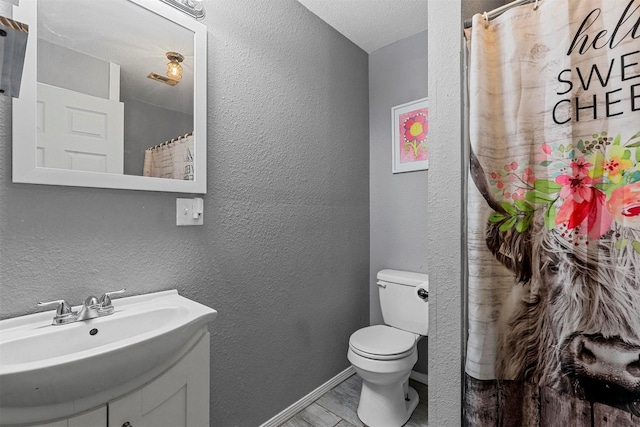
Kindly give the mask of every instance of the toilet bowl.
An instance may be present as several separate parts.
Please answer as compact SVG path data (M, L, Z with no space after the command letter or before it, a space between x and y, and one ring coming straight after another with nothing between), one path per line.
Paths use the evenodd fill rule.
M417 361L417 355L416 344L420 336L384 325L377 325L359 330L351 336L347 358L363 381L357 414L361 421L369 427L390 427L401 426L407 422L419 401L417 392L412 388L408 386L408 379L412 368ZM379 339L372 338L377 335Z
M417 341L428 333L428 276L424 274L391 270L382 270L378 274L379 293L383 317L385 324L366 327L354 332L350 337L347 358L363 381L357 413L361 421L369 427L400 427L408 421L419 401L417 392L407 384L410 374L418 358Z

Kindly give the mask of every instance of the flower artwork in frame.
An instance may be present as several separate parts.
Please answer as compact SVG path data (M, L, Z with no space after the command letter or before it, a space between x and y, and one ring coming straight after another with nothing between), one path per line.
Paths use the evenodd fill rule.
M397 173L422 170L428 169L428 98L424 98L407 103L392 108L393 138L392 156L393 160L392 172Z

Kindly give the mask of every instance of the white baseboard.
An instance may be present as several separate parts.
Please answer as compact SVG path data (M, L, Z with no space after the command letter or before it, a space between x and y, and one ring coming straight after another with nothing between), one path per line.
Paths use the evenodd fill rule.
M332 378L293 404L264 423L259 427L275 427L279 426L312 403L328 391L355 373L353 366L349 366L349 367Z
M428 375L426 374L415 371L411 371L410 378L425 385L428 385Z

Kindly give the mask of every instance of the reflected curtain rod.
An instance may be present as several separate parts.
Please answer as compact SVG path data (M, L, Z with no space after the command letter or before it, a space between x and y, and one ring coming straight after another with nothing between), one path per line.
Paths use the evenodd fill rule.
M189 132L184 135L179 136L170 140L168 140L160 144L154 145L156 146L149 147L145 150L152 150L157 149L161 147L166 146L175 142L193 135L193 132Z
M533 3L537 0L516 0L512 2L497 8L487 13L488 19L491 20L497 17L508 10L518 6L530 3ZM472 27L472 18L471 18L464 21L464 28L466 29Z

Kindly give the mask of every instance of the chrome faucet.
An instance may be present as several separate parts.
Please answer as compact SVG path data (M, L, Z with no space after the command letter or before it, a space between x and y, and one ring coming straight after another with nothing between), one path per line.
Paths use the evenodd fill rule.
M98 312L100 306L99 303L98 298L94 296L90 296L86 298L80 311L77 316L76 321L81 321L95 318L100 316L99 311Z
M55 315L52 322L53 325L62 325L109 315L113 313L115 309L111 302L111 295L123 293L127 290L125 288L117 291L107 292L102 295L100 299L94 296L90 296L86 298L80 312L72 311L68 303L64 300L58 300L47 302L38 302L37 305L41 307L56 304L58 305Z

